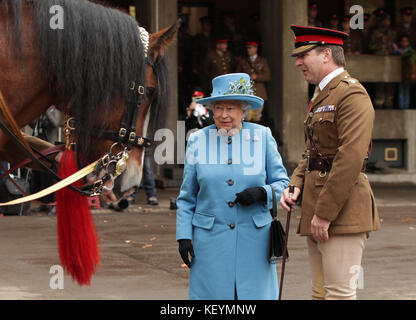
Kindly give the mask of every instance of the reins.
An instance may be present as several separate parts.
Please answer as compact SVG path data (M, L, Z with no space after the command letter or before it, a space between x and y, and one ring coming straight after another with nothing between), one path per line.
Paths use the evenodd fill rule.
M111 147L108 153L96 161L63 180L52 170L38 159L43 157L45 160L52 161L43 154L30 146L24 138L4 99L0 89L0 110L13 130L11 130L0 118L0 128L8 137L28 158L11 170L3 170L6 172L0 177L7 176L24 195L27 194L16 183L10 176L13 169L18 168L30 162L32 162L37 165L49 175L56 179L57 183L35 194L21 198L5 203L0 203L0 207L22 203L35 200L67 187L74 191L79 193L84 196L94 196L99 195L105 190L113 190L104 185L110 180L114 180L126 170L127 166L127 160L132 147L136 146L141 148L153 146L150 139L136 135L136 123L139 111L145 91L144 85L139 82L132 81L129 85L129 90L127 96L127 102L124 107L120 128L118 132L107 131L99 129L93 130L93 134L116 142ZM146 64L150 65L156 74L155 66L148 55L149 35L145 29L139 28L140 36L145 48L145 52ZM79 188L70 185L90 174L97 176L104 171L104 176L93 183L85 185ZM74 143L70 133L76 129L71 124L72 118L68 118L65 122L66 149L70 149ZM113 155L113 149L118 145L122 146L123 150ZM70 108L75 97L72 97L65 110L69 113Z

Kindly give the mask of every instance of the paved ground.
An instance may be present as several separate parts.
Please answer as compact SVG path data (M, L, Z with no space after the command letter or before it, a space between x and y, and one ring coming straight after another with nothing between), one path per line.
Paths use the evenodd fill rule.
M59 264L56 237L56 218L38 214L22 217L0 217L0 299L187 299L188 270L181 267L182 263L178 254L175 239L175 211L169 211L169 197L177 197L177 190L159 190L160 206L152 208L144 204L144 197L141 193L136 204L123 213L107 210L94 210L93 214L101 242L101 266L93 279L90 287L78 287L69 276L64 276L64 290L54 290L50 288L50 267ZM382 220L382 230L372 234L367 244L363 260L364 266L364 289L358 291L360 299L416 299L416 281L415 277L416 255L416 186L402 186L375 186L375 192ZM298 208L292 219L289 246L291 257L286 268L284 299L310 299L310 276L305 239L296 235L297 217L300 213ZM280 211L281 217L286 215Z

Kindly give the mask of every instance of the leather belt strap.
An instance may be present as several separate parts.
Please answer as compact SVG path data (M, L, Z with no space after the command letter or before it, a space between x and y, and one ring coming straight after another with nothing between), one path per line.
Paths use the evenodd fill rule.
M308 160L308 165L307 167L308 171L312 171L329 172L332 168L334 157L309 157ZM367 160L366 158L363 163L363 165L361 169L361 172L365 172L368 158Z
M41 198L57 191L65 187L69 186L75 182L83 178L94 171L98 161L92 163L86 167L78 171L72 175L63 180L62 180L54 185L47 188L39 192L32 195L21 198L5 203L0 203L0 207L13 205L20 204L26 202L35 200Z
M62 152L65 150L65 145L59 145L40 151L40 155L35 155L36 159L41 157L41 155L46 156L57 153ZM21 168L34 161L31 160L33 159L27 158L19 163L9 170L0 176L0 180L1 179L7 175L12 173L20 168Z

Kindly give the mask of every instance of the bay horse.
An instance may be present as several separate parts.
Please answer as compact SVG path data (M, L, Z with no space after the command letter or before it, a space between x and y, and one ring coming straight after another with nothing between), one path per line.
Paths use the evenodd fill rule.
M0 89L12 115L20 128L32 122L53 105L75 119L76 160L81 167L105 155L118 137L117 153L124 148L119 134L126 119L137 119L125 127L137 138L151 135L155 130L164 126L168 111L169 93L167 65L165 51L174 38L180 26L180 20L170 27L149 36L147 44L145 30L141 29L135 19L125 13L85 0L0 0ZM137 143L129 146L127 169L115 180L113 189L106 194L106 200L116 201L129 193L133 187L140 185L144 152L143 147ZM92 260L90 266L85 268L81 254L70 261L76 264L72 269L87 269L87 275L76 277L79 284L88 284L98 260L89 256L97 253L85 252L86 260ZM19 156L19 152L4 133L0 131L0 157L7 161L10 155ZM62 9L62 28L52 28L51 21L55 18L50 9L57 6ZM69 247L75 247L76 254L88 246L77 239L79 235L73 236ZM58 211L58 239L60 229ZM4 121L4 117L0 113L0 120Z
M117 10L108 8L85 0L0 0L0 88L9 107L19 126L23 127L38 118L49 106L54 105L76 119L76 143L78 147L78 160L82 166L97 159L108 151L113 142L101 133L107 131L118 132L125 105L133 104L137 101L127 101L129 85L133 82L145 86L145 93L137 115L136 130L137 136L145 136L148 127L148 134L164 125L168 113L167 109L169 92L166 60L163 55L166 48L172 41L179 27L178 23L155 34L150 35L148 58L145 57L144 47L139 35L138 24L132 17ZM115 201L140 184L143 152L143 148L135 148L131 149L126 172L116 181L111 199ZM49 10L58 4L63 10L63 29L51 29L52 15ZM19 154L4 134L0 131L0 149L10 154ZM149 123L145 121L150 107ZM71 110L64 110L71 103Z

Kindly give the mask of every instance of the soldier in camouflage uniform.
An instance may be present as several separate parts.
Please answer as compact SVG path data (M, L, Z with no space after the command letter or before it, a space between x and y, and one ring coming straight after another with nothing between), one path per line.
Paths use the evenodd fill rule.
M379 25L375 28L370 38L369 48L373 54L383 56L394 55L394 44L396 40L396 32L390 28L391 24L390 15L382 11L378 11L381 12L378 17L379 21ZM393 108L394 88L395 88L394 84L388 83L377 83L375 88L376 94L374 101L374 105L379 108Z

